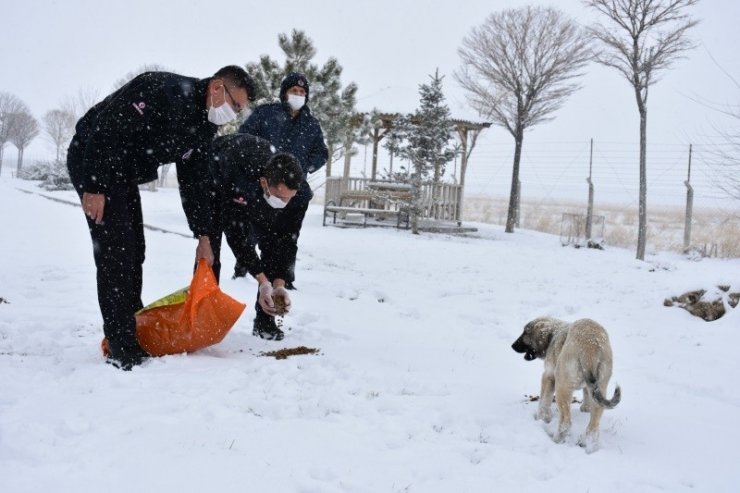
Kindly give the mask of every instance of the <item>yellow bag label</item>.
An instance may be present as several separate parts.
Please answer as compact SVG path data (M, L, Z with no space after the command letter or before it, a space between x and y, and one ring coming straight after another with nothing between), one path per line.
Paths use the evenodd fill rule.
M159 307L180 304L185 302L190 287L186 287L167 295L160 299L155 301L141 309L135 314L139 314L151 309Z

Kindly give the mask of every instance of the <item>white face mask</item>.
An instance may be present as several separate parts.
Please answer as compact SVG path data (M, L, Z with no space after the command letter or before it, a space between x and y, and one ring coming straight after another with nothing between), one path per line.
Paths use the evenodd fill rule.
M288 202L285 202L279 198L273 195L270 195L269 192L265 191L264 190L263 197L265 200L272 208L279 209L285 208Z
M220 126L229 123L237 118L237 114L225 100L223 104L217 107L211 106L208 111L208 120L212 123ZM224 93L225 95L225 88Z
M294 110L298 110L305 105L305 96L299 96L292 94L288 94L287 101L290 107Z

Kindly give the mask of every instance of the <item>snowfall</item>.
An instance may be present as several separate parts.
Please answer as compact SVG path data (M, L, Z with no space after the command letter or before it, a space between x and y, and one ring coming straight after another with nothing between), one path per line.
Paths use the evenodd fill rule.
M0 180L0 491L5 492L330 492L723 492L740 492L740 307L714 322L706 322L677 307L663 307L663 299L699 288L712 291L722 284L740 287L740 259L699 259L650 250L645 261L636 261L634 251L608 247L604 251L563 247L558 237L525 230L506 235L502 226L465 223L479 230L466 236L425 233L418 236L399 229L322 227L322 207L311 205L300 237L293 310L284 318L285 340L263 341L250 334L256 285L253 279L230 280L234 256L225 251L222 290L248 306L223 342L195 353L155 358L127 373L105 364L100 349L102 334L90 238L74 192L44 192L33 182L14 180L5 172ZM608 395L621 385L622 403L602 416L600 450L588 455L577 443L589 419L573 404L573 429L564 444L552 442L558 414L550 424L535 419L542 361L527 362L510 348L527 321L545 314L566 320L593 318L609 331L615 365ZM145 223L174 233L148 230L143 299L146 304L190 283L196 243L189 236L177 190L142 191ZM276 359L262 353L301 346L319 349L318 354Z

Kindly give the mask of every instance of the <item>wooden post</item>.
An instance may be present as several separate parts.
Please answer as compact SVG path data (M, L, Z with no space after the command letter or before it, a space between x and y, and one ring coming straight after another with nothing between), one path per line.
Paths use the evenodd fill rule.
M589 191L587 211L585 230L585 235L587 243L591 241L592 237L593 206L594 194L594 189L592 181L592 169L593 147L593 138L590 142L589 175L587 180Z
M458 134L460 138L462 148L460 164L460 179L459 183L464 189L465 179L465 175L467 167L468 159L468 132L467 128L463 127L458 127Z
M345 143L344 167L343 173L343 177L346 181L349 177L350 173L351 155L351 144ZM347 149L347 144L349 144L349 149Z
M335 144L331 143L327 146L328 148L328 158L325 167L326 176L327 178L331 177L332 169L332 164L334 149L334 145Z
M377 126L373 130L373 145L372 162L371 179L374 180L376 179L377 170L378 152L378 145L380 138L382 138L379 134L380 130Z
M356 127L362 124L363 118L362 114L355 114L352 119L349 126L346 130L344 144L344 166L341 184L341 191L347 190L349 181L351 158L354 143L353 138L353 132Z
M462 220L463 204L465 177L468 159L468 129L464 127L458 127L458 132L462 146L460 164L460 188L458 194L458 208L456 214L457 225L461 227Z
M348 132L344 145L344 167L342 181L342 185L341 190L347 190L348 186L348 179L350 174L351 154L353 144L351 138L351 133Z
M684 252L688 251L691 243L691 228L693 208L693 189L690 183L691 164L692 154L692 146L691 143L689 147L688 170L687 180L684 182L687 188L686 211L685 219L684 242Z

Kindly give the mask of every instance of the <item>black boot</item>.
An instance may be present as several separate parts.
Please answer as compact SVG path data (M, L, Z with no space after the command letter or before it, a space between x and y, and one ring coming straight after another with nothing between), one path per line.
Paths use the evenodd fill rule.
M284 339L284 332L276 325L274 317L268 315L263 312L259 311L254 320L254 324L253 335L254 335L266 340L274 340L278 341Z
M109 347L109 353L106 360L106 363L124 371L131 371L134 367L142 364L142 363L151 356L141 348L138 344L136 347L123 349L114 350Z

